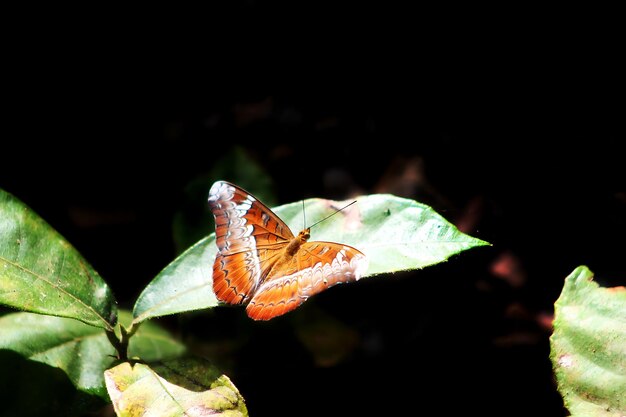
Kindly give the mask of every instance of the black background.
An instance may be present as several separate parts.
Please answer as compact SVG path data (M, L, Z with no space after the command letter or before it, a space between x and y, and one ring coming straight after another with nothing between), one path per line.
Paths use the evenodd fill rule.
M164 318L162 323L201 354L218 362L241 390L252 415L308 415L336 412L367 415L416 413L422 410L497 415L566 415L553 381L549 357L550 316L564 279L578 265L587 265L604 286L625 283L623 256L626 221L622 83L610 47L602 48L583 34L545 30L540 37L521 22L479 29L471 24L452 34L450 24L391 34L380 28L380 17L344 38L334 38L318 24L312 40L291 40L293 26L268 37L265 18L286 6L243 2L228 10L214 10L210 20L217 21L220 12L242 19L227 31L172 39L154 28L120 31L104 25L93 31L57 28L11 42L4 87L0 186L25 202L77 247L112 287L121 307L129 308L146 284L177 255L172 236L173 215L182 205L184 187L238 145L269 174L279 204L311 197L346 198L355 193L391 192L429 204L464 231L494 245L465 252L443 264L420 271L370 279L327 291L306 303L315 306L266 323L249 322L240 308ZM310 329L318 311L342 324L355 341L344 358L320 365L314 349L307 349L296 329ZM310 337L324 337L324 325Z

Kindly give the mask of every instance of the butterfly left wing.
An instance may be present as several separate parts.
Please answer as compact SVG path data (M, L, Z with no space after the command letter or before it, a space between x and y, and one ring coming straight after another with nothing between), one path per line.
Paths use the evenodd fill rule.
M289 227L268 208L249 193L236 185L223 181L216 181L210 189L208 203L215 218L216 234L216 241L218 249L213 268L213 288L218 300L232 304L239 304L247 302L261 281L263 264L282 249L294 236Z
M366 270L368 263L364 254L350 246L336 243L315 241L304 243L289 264L285 265L266 279L257 290L246 309L249 316L257 320L267 320L291 311L300 305L310 297L334 285L358 280Z

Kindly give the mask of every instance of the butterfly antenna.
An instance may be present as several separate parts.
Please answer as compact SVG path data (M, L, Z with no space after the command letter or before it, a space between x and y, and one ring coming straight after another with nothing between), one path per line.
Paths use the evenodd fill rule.
M353 204L357 202L357 200L354 200L354 201L339 209L334 212L326 217L318 221L309 227L310 228L311 228L316 225L336 214L345 209Z

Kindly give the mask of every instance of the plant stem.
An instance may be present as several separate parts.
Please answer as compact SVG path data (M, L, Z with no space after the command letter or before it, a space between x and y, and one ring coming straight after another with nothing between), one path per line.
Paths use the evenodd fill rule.
M130 338L134 335L139 328L140 324L131 324L130 328L127 330L124 326L120 324L120 330L121 338L118 338L114 331L110 331L106 330L107 337L116 350L118 359L123 362L128 361L128 347Z

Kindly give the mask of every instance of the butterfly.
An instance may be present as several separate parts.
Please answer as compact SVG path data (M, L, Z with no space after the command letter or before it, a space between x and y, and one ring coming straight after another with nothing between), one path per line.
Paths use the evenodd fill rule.
M353 247L339 243L314 241L310 242L310 228L305 228L296 237L287 225L265 205L245 190L229 182L217 181L211 187L208 200L210 208L215 218L217 252L213 267L213 289L219 301L231 304L247 304L246 311L249 317L256 320L267 320L295 309L310 297L336 284L357 281L369 266L365 255Z

